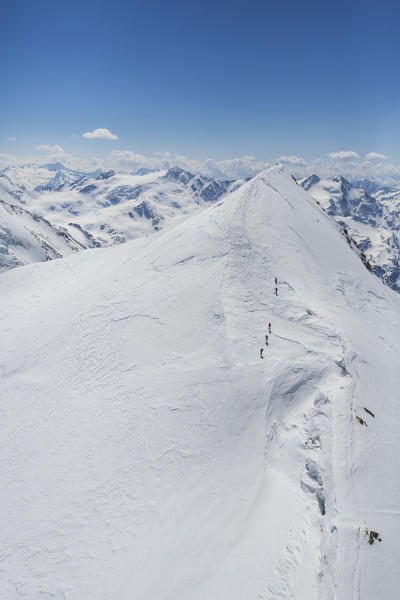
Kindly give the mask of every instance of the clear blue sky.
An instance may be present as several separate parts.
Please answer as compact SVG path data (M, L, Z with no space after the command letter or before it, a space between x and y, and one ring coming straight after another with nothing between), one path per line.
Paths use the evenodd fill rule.
M265 159L284 153L296 154L308 157L342 149L384 152L400 159L398 144L400 130L399 25L400 9L396 1L378 2L374 0L328 2L210 1L115 1L4 0L0 21L0 152L12 151L3 138L15 136L12 152L28 152L37 144L59 144L70 153L100 155L113 149L130 149L144 154L167 150L188 155L220 157L250 154ZM119 135L118 141L83 140L82 132L104 127Z

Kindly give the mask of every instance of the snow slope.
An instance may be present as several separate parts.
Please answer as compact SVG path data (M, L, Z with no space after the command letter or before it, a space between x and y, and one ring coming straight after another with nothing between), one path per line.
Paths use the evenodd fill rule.
M59 260L14 270L0 276L0 393L2 400L0 443L2 493L0 497L1 528L0 597L5 599L122 600L334 600L396 598L400 579L397 563L400 493L398 458L400 448L397 361L400 343L400 298L369 273L332 221L280 166L259 175L220 202L151 237L110 248L92 250ZM377 531L383 540L369 545L366 530ZM267 347L264 338L269 320L273 324Z

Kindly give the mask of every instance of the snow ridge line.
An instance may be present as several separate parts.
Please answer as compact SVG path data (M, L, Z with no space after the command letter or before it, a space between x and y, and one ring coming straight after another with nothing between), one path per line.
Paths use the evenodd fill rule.
M305 481L304 493L313 495L314 514L321 515L308 526L320 532L318 538L312 538L319 555L318 566L315 566L315 577L318 582L318 594L321 600L349 598L360 600L360 524L352 487L356 467L354 452L353 428L357 377L355 355L348 340L325 318L308 309L289 281L279 282L279 298L272 294L273 273L270 258L275 250L269 246L275 242L266 234L265 245L259 245L248 228L247 219L251 198L255 195L256 179L238 209L241 213L235 222L241 225L236 232L236 250L240 237L247 253L245 280L247 286L251 286L251 308L255 313L255 323L279 320L279 334L273 334L274 346L278 342L289 349L282 354L289 357L293 351L289 346L296 345L294 364L299 360L302 373L297 376L294 369L285 369L281 376L281 381L265 381L267 392L265 421L266 425L264 457L266 467L280 442L281 431L301 430L297 422L304 420L304 436L309 428L319 438L319 447L308 448L307 454L299 450L307 469L299 478L299 484ZM282 558L272 579L270 568L267 581L278 599L281 565L292 562L294 570L302 568L294 562L293 551L282 549ZM302 364L304 352L314 354L316 368L307 373ZM270 364L269 370L282 367L276 363L275 348L267 349ZM265 271L265 281L252 281L252 273ZM285 381L295 381L294 385L273 390ZM302 412L291 414L293 402L298 405ZM284 335L283 329L291 322L290 335ZM310 484L310 472L314 470L313 479ZM299 324L302 329L294 336ZM234 257L229 265L235 267ZM311 333L312 339L304 345ZM265 293L265 284L270 291ZM303 443L309 443L309 437Z

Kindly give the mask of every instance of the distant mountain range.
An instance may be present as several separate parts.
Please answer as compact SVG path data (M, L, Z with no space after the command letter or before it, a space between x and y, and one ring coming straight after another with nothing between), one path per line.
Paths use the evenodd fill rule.
M320 178L316 174L299 181L302 187L309 192L314 198L341 226L355 242L370 263L372 271L384 281L384 283L396 291L400 293L400 189L392 189L367 180L359 180L353 184L340 176L332 178Z
M242 182L219 181L199 174L195 175L177 167L167 170L154 172L141 169L139 173L116 173L110 170L85 173L65 168L59 163L41 166L33 165L17 168L7 168L0 172L0 271L33 262L58 258L83 249L118 244L159 231L171 222L184 218L216 201L223 195L237 188Z
M138 172L116 172L112 170L87 172L69 169L58 162L42 165L30 164L20 167L9 167L0 171L0 271L30 263L57 258L88 248L109 246L152 234L204 208L240 187L246 180L230 181L220 180L189 172L178 167L160 171L142 169ZM342 177L323 178L315 174L297 181L341 227L368 267L390 287L400 293L400 189L382 185L373 181L364 179L351 182Z

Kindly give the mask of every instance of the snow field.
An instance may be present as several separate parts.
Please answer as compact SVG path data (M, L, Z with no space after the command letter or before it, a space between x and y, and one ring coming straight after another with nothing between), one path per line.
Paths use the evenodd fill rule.
M396 428L399 416L395 362L399 347L399 298L369 273L341 236L338 228L280 167L261 174L221 202L153 236L113 248L91 250L64 259L17 269L0 277L0 395L2 399L0 453L2 457L1 598L82 600L183 600L361 599L392 597L399 581L395 564L400 490L397 461L399 444ZM383 542L368 545L365 528L382 532ZM269 320L273 324L267 348L264 341ZM367 419L368 427L360 425L355 416ZM374 419L364 412L364 405L376 414ZM278 276L278 297L273 293Z

